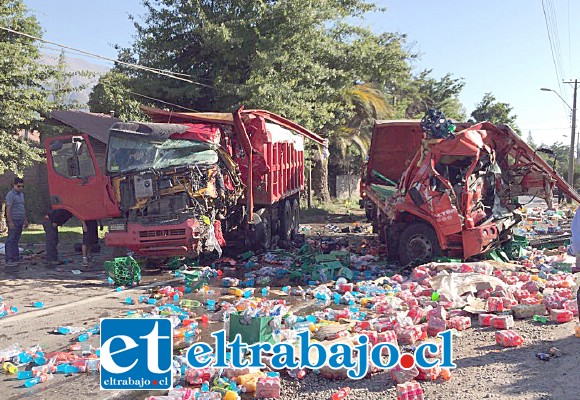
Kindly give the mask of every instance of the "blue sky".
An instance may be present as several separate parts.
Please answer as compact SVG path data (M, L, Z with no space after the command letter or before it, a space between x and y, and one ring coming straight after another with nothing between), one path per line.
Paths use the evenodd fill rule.
M498 100L509 103L518 117L517 122L526 137L530 129L535 143L570 142L570 110L555 93L540 91L541 86L554 89L572 106L573 93L571 85L561 84L561 93L555 71L541 0L496 0L476 1L454 0L380 0L376 3L388 9L385 13L370 14L358 23L372 28L375 32L394 31L408 34L409 45L422 56L414 65L416 72L426 68L433 69L433 76L440 77L447 73L466 79L466 84L460 99L469 114L486 92L492 92ZM44 38L56 42L115 59L114 43L127 47L132 41L134 30L129 14L139 17L143 12L140 0L109 0L89 1L67 0L23 0L29 9L36 15L45 31ZM550 23L551 31L558 30L561 80L580 79L580 67L574 64L578 61L579 42L573 39L579 35L580 3L573 0L543 0L546 7L553 5L554 23ZM89 59L94 63L106 65L103 61Z

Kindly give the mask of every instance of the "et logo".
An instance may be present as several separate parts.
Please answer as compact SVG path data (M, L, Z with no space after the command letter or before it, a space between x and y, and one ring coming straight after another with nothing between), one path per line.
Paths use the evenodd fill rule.
M170 320L166 318L145 318L125 319L107 318L101 320L100 330L101 334L101 347L100 351L101 371L101 378L100 382L102 390L167 390L172 388L173 327Z

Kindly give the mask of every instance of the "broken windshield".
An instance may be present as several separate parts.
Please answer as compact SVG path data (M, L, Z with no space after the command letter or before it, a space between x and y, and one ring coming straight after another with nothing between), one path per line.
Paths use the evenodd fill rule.
M151 169L161 169L174 166L193 165L203 166L216 164L218 160L217 152L210 143L187 140L175 140L169 139L163 142L158 142L123 136L111 135L109 142L107 165L107 171L111 173L120 173L132 171Z

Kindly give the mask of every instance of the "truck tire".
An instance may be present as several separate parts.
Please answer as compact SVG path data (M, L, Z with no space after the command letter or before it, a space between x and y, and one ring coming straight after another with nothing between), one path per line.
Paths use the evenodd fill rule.
M367 222L371 222L373 219L376 213L374 206L374 205L371 200L365 198L364 203L365 216L367 220Z
M292 235L295 235L299 233L300 223L300 211L299 202L297 198L295 198L292 202L291 208L292 216Z
M280 219L280 228L279 232L280 240L289 243L291 239L292 223L292 208L289 200L285 200L283 204L280 205L281 216Z
M258 246L262 249L266 250L270 250L272 246L272 237L271 220L270 211L266 209L261 209L256 212L260 217L261 221L259 224L258 233L259 241Z
M434 258L441 255L440 246L435 232L432 227L422 222L412 224L405 228L400 237L398 246L399 260L402 265L417 265L429 262Z

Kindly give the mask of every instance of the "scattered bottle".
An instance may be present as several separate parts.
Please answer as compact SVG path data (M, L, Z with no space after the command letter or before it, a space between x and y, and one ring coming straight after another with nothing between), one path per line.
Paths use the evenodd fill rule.
M342 400L346 398L350 393L351 390L350 387L343 387L338 391L333 394L331 399L334 400Z
M17 374L17 379L20 380L28 379L33 377L33 374L31 370L27 370L29 371L18 371Z
M42 308L44 307L44 303L40 301L33 302L33 307L38 308Z
M24 386L28 388L32 387L40 383L42 383L51 378L48 378L53 376L51 375L42 374L41 376L29 379L25 381Z
M10 362L5 362L3 365L3 369L6 373L11 374L16 374L18 371L18 367Z
M546 324L548 322L548 318L543 316L535 315L532 317L533 321L538 322L544 324Z
M83 328L68 326L61 326L56 329L56 332L64 335L71 334L79 333L85 330Z

